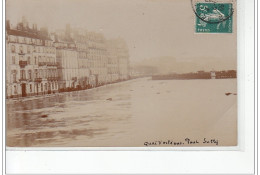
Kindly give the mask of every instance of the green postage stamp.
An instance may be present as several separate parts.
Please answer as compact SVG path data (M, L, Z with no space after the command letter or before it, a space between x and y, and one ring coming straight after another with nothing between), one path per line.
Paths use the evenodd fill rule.
M232 3L196 3L195 7L196 21L195 26L196 24L196 33L232 33L233 21L233 12Z

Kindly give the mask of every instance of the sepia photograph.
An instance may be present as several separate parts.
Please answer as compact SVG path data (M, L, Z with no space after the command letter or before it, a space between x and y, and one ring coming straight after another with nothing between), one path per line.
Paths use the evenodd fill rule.
M6 0L5 39L5 95L6 147L13 147L151 147L213 147L238 146L237 87L237 21L236 0L51 0Z

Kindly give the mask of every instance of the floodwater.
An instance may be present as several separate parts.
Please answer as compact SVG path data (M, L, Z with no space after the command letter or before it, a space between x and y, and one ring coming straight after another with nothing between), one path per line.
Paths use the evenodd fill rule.
M7 146L16 147L76 147L143 147L145 143L151 146L176 146L172 144L165 144L171 142L177 142L182 144L178 146L228 146L237 144L237 96L236 79L184 80L151 80L151 78L143 78L107 85L97 88L83 91L63 93L41 97L32 97L21 100L6 100L6 112ZM163 145L159 141L165 142ZM203 143L205 140L210 142ZM224 93L232 93L227 95ZM190 139L189 144L187 139Z

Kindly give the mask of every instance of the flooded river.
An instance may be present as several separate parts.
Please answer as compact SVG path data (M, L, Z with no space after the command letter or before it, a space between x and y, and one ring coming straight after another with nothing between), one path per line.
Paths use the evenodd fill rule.
M156 81L149 78L142 78L82 91L63 93L42 97L32 97L21 100L6 100L6 122L7 146L16 147L45 147L49 146L56 147L85 147L102 146L115 147L134 146L138 147L142 146L146 143L154 143L158 141L170 141L183 142L183 146L195 146L184 141L187 138L200 141L196 146L201 145L204 138L208 140L213 139L218 140L218 145L236 145L237 129L237 112L236 79L204 80L160 80ZM215 143L203 144L206 145L215 146ZM229 91L231 95L226 95ZM159 145L162 146L171 146L169 145Z

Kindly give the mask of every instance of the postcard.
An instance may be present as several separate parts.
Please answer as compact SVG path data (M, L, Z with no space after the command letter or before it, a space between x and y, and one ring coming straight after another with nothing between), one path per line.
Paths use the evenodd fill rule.
M81 0L6 0L5 41L6 52L5 59L6 146L11 147L48 147L144 147L211 147L238 146L237 107L238 94L237 89L237 13L235 0Z

